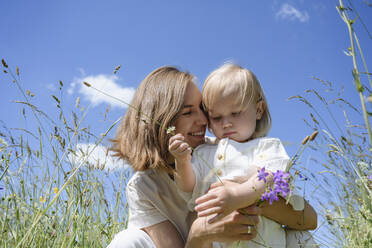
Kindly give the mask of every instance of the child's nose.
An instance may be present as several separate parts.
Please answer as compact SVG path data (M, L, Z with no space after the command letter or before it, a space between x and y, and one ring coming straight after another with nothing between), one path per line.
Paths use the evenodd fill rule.
M232 125L231 121L227 118L223 118L223 128L228 128L232 126Z

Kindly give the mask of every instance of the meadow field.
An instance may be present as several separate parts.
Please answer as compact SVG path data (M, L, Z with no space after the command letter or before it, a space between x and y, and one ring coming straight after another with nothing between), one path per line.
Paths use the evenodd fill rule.
M7 125L6 117L1 117L0 128L0 247L8 248L21 247L105 247L112 239L116 233L127 226L128 212L124 193L126 184L132 173L128 166L111 158L111 154L107 148L107 140L111 138L119 120L113 122L107 117L109 110L102 117L101 125L107 127L106 131L100 134L91 132L91 125L85 121L91 110L89 106L82 105L78 97L73 108L66 108L62 97L67 88L60 80L58 93L47 97L52 97L55 105L54 112L44 112L43 107L34 105L34 93L27 90L26 84L27 78L21 78L22 73L17 65L8 64L7 58L2 58L1 67L2 77L6 77L9 82L5 87L17 88L21 97L12 103L18 106L22 113L20 117L31 128ZM311 140L304 141L297 154L292 154L294 165L291 171L295 174L301 171L302 179L298 178L296 184L307 198L314 204L318 213L318 229L312 232L320 247L372 247L372 130L370 124L372 112L372 80L367 61L371 59L371 54L363 54L363 46L371 46L372 38L360 44L354 25L362 20L351 7L344 7L341 0L337 8L349 38L349 48L345 49L345 53L350 59L353 82L346 82L355 86L355 96L360 100L358 105L352 105L350 99L344 98L342 84L314 77L314 86L294 96L288 96L289 100L308 106L308 113L303 113L304 123L312 132L318 132L317 137ZM311 154L312 159L318 166L314 168L304 168L303 153ZM99 159L91 159L91 154L99 149L101 155ZM114 169L109 164L120 163L121 167ZM368 31L368 22L363 32ZM81 147L82 143L91 145Z

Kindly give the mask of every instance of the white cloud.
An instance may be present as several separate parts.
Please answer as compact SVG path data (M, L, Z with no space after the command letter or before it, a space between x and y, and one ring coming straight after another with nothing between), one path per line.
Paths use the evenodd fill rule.
M287 3L283 3L279 11L276 13L276 17L278 18L291 20L292 21L297 20L301 22L307 22L309 19L310 18L308 13L305 11L302 12L295 8L291 5Z
M89 143L82 143L77 145L75 152L75 154L71 153L68 156L71 161L78 165L85 160L90 168L103 169L109 171L116 169L128 169L130 166L121 159L120 160L116 158L112 157L112 152L107 150L107 148L102 145L95 146L95 144Z
M51 83L50 83L46 85L46 88L51 91L56 91L56 89L57 89L55 85Z
M122 87L117 83L118 77L115 75L108 75L101 74L97 75L92 75L84 76L80 78L74 78L68 90L69 95L75 93L75 88L78 87L78 93L82 94L84 99L92 103L93 106L96 106L102 103L108 103L113 107L117 107L126 108L127 105L111 97L105 95L91 88L84 85L83 82L87 82L96 88L114 97L118 98L127 103L130 103L135 91L135 89L131 87Z

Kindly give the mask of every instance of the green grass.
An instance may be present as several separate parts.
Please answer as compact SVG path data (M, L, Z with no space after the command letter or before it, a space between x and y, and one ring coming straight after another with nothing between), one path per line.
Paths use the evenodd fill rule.
M33 97L29 91L23 91L18 75L18 68L14 75L4 60L3 65L5 70L9 73L25 99L17 102L21 107L24 122L36 124L32 130L9 128L3 123L0 135L0 151L1 155L0 166L0 185L4 188L0 191L3 196L0 203L1 212L0 219L1 232L0 237L0 247L102 247L108 244L115 234L126 226L127 209L125 200L122 194L129 176L129 170L110 172L103 170L105 161L89 164L88 157L95 145L99 145L106 136L107 132L99 137L91 134L89 126L83 127L84 119L90 108L83 110L77 101L76 107L66 116L62 107L63 103L58 97L53 96L56 103L57 117L53 118L32 104ZM79 144L86 143L94 144L89 151L84 151ZM64 90L63 85L60 81L60 91ZM116 122L109 127L107 131L111 130Z
M358 14L350 7L344 7L342 0L337 8L341 18L346 25L350 40L350 46L347 50L347 55L351 58L353 65L352 71L353 83L355 87L355 96L359 96L360 105L353 106L349 100L343 97L343 89L335 87L333 83L313 77L321 86L305 91L304 95L295 96L290 98L299 100L308 106L310 111L310 117L305 119L305 123L312 129L320 131L319 136L311 145L312 151L312 164L318 166L308 171L313 190L307 197L313 202L317 202L320 227L326 235L316 236L320 245L326 247L372 247L372 179L368 179L372 174L372 138L369 120L371 115L371 97L372 83L365 59L356 34L353 27L358 20ZM363 71L359 71L358 64L362 65ZM344 122L338 121L343 117ZM351 14L354 19L349 18Z

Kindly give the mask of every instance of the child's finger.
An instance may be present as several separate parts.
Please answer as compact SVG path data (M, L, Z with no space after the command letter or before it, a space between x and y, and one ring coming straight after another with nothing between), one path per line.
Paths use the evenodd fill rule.
M195 207L195 211L199 212L204 210L207 209L219 206L222 204L219 204L219 200L217 199L212 199L210 200L209 200L205 202L199 204Z
M189 147L189 145L187 143L183 142L179 147L179 151L182 152L186 151Z
M212 207L214 208L209 208L204 210L200 212L198 212L198 217L203 217L208 216L214 214L222 213L223 212L221 207Z
M174 151L177 150L182 143L184 141L177 140L172 141L169 145L169 149L170 151Z
M223 183L220 181L219 181L212 183L210 186L209 190L210 190L217 187L223 186Z
M173 142L177 140L184 140L184 136L181 134L177 134L175 135L171 137L170 136L169 143Z
M195 202L197 205L210 200L216 198L216 195L209 193L206 194L196 199Z

